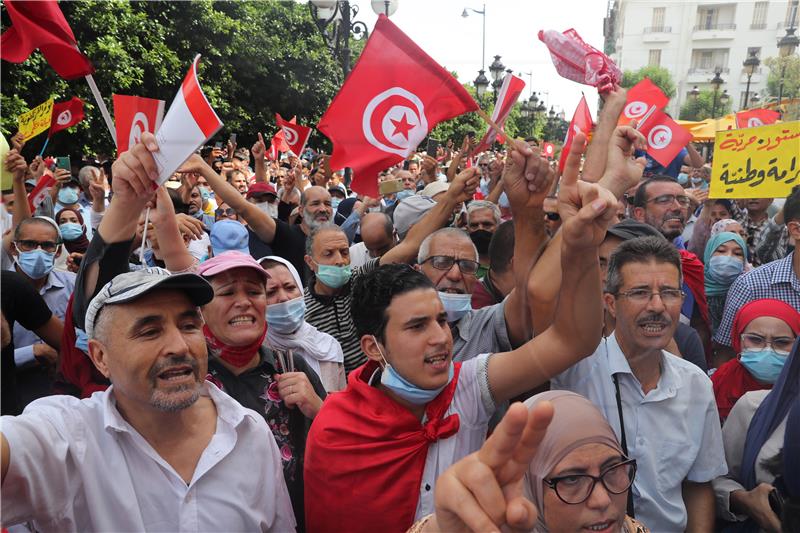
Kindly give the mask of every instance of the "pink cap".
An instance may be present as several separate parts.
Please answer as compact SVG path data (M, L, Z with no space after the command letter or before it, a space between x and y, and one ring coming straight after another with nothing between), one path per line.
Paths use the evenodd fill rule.
M207 278L235 268L251 268L257 270L259 274L263 276L266 281L270 276L251 255L235 251L227 251L200 264L197 270L197 274Z

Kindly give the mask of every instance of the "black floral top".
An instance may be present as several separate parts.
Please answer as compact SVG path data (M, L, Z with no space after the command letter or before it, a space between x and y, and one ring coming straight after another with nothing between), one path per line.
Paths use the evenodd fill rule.
M214 357L209 357L207 380L213 383L244 406L257 412L263 416L274 436L282 458L284 476L292 503L299 531L304 531L303 472L303 463L306 439L312 421L304 416L298 408L287 408L278 394L278 385L273 376L281 371L279 366L270 350L263 346L260 349L262 360L260 365L236 376ZM296 371L305 373L318 396L324 400L326 393L316 373L310 368L302 357L294 355L294 366Z

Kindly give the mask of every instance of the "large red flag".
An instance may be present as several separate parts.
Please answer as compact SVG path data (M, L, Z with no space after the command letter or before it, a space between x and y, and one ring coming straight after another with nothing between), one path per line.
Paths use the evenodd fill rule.
M320 121L317 128L333 141L334 149L330 163L332 168L353 167L354 173L353 190L372 197L378 197L377 177L379 172L403 160L411 154L437 123L479 108L471 96L454 77L431 58L384 15L380 16L354 69Z
M308 139L311 133L312 129L295 123L294 119L291 121L287 121L282 118L280 114L276 113L276 124L281 129L282 137L289 150L295 155L299 157L302 153Z
M567 156L570 150L571 145L576 134L582 133L588 137L593 127L593 123L589 108L583 94L575 111L567 131L559 162L559 174L563 173L564 168Z
M159 129L164 113L165 101L156 99L134 96L114 94L113 99L118 154L122 154L139 141L142 133L147 132L155 134Z
M497 97L497 101L492 115L492 119L497 125L502 127L504 123L518 99L524 88L525 84L523 80L512 74L508 73L505 77ZM502 134L489 126L484 136L472 152L476 154L489 149L496 138L501 142L505 142Z
M80 122L84 119L84 111L83 102L79 97L74 97L69 100L70 101L55 103L53 107L51 127L48 136L51 136L57 132L72 126Z
M636 120L640 127L656 111L665 107L669 103L669 98L648 78L644 78L632 88L627 91L626 100L626 104L618 121L618 125L629 125L632 120Z
M753 110L744 111L736 113L735 118L737 128L745 128L756 127L775 123L780 118L780 114L779 112L766 109L751 109Z
M15 63L20 63L26 60L36 48L40 49L46 59L60 77L69 80L79 78L93 73L94 69L88 57L79 51L74 35L60 8L55 0L38 1L14 0L5 0L4 5L8 12L13 25L0 36L0 58Z

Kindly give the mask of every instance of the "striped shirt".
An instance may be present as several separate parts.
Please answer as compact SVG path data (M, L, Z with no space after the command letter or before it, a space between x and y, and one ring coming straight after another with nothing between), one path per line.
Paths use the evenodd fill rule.
M360 267L354 269L350 281L344 286L339 294L332 296L324 296L316 294L313 290L316 280L313 274L303 293L306 306L305 320L320 331L333 336L341 345L344 356L344 366L347 374L364 363L367 359L360 349L360 339L356 332L351 313L351 290L353 279L360 275L364 274L376 269L379 264L379 258L374 258Z

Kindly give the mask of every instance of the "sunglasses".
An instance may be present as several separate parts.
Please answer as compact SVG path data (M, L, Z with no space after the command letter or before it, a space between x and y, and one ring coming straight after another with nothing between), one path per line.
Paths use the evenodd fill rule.
M228 217L236 215L236 211L234 209L229 207L230 208L219 208L215 210L215 215L219 217L223 216L227 216Z

